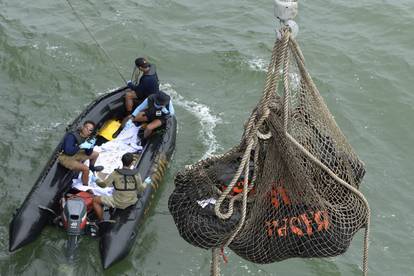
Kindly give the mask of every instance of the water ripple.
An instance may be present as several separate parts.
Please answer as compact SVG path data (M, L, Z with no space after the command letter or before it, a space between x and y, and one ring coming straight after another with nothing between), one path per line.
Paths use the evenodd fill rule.
M198 118L201 126L199 136L203 143L207 148L207 150L204 154L201 159L203 159L215 153L220 147L215 136L214 131L217 124L222 122L221 118L217 116L212 114L209 107L203 104L199 103L195 101L187 100L176 91L173 88L171 84L167 83L161 85L161 89L171 95L174 100L174 104L182 107Z

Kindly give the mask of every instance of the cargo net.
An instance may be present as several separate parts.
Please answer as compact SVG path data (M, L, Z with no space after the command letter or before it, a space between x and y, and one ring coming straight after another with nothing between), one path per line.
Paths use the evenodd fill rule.
M262 264L280 261L294 257L332 257L343 253L347 250L354 235L360 228L365 227L364 274L367 268L368 234L370 212L368 203L358 190L365 173L364 165L345 138L325 104L304 65L304 58L295 40L291 37L289 29L283 27L281 38L275 42L268 71L263 96L248 120L240 143L225 154L208 158L186 168L177 174L175 181L176 188L169 199L169 208L181 236L192 245L206 249L213 249L213 267L219 249L227 246L238 255L249 261Z

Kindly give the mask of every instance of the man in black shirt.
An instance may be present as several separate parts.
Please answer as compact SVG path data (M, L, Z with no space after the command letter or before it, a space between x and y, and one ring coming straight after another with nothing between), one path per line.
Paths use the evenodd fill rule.
M145 99L151 95L159 92L159 82L155 67L155 65L151 64L144 58L140 57L135 60L135 65L143 74L140 79L137 85L131 82L133 81L128 81L127 85L131 90L126 93L125 98L125 104L127 113L130 114L133 108L135 99L141 101Z

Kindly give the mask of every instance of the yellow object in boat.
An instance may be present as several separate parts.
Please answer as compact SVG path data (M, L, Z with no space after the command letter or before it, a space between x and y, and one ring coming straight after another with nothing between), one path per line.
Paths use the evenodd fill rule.
M99 135L110 141L114 139L112 136L119 128L121 126L121 122L117 120L110 120L106 122L105 123L101 129L99 130L98 135Z

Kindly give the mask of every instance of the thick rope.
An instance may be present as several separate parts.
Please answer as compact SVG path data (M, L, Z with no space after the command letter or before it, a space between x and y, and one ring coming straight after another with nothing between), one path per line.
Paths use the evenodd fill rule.
M245 168L245 173L244 177L243 190L242 210L242 216L239 222L238 226L231 236L227 241L224 247L227 247L233 240L237 235L242 228L243 228L246 216L247 210L247 196L249 191L248 190L249 170L249 163Z
M290 94L289 93L289 88L287 72L288 70L285 71L284 82L285 97L284 104L284 129L285 135L297 148L322 169L330 175L334 180L342 185L359 197L366 207L367 211L367 220L365 228L364 242L363 265L363 275L367 275L368 271L368 253L369 239L370 217L370 211L369 204L364 195L356 188L337 176L332 170L327 167L318 159L305 148L295 139L288 133L287 129ZM318 91L307 70L305 69L303 55L298 45L294 39L291 39L294 51L297 55L295 57L302 72L304 72L303 76L304 76L306 82L311 85L313 91ZM289 63L285 63L285 69L288 64ZM320 93L316 93L317 95Z
M251 151L254 145L254 141L252 140L247 147L243 155L241 162L237 171L231 182L216 202L215 207L215 215L221 219L227 219L231 217L233 213L233 208L234 202L233 197L229 204L228 210L226 213L222 213L220 209L221 205L227 196L233 188L240 176L243 170L247 167L247 171L249 167L249 163L247 161L251 160L250 159ZM248 178L244 180L248 182Z
M215 205L215 212L216 216L222 219L227 219L231 217L233 213L234 205L235 200L239 199L240 195L235 196L230 199L227 213L222 213L220 209L223 202L231 191L239 178L244 168L245 171L244 186L243 185L242 216L237 227L223 247L227 247L237 235L242 228L243 228L247 211L247 197L248 193L253 186L248 187L249 171L249 163L252 149L257 145L257 135L261 138L267 138L267 136L261 135L261 133L258 129L268 117L270 114L269 104L274 92L276 89L280 74L279 70L281 61L283 58L279 55L284 55L287 48L289 39L285 35L283 43L275 42L272 53L271 61L268 67L268 71L264 91L257 110L251 116L247 124L245 134L242 139L247 145L238 169L232 180L225 190L220 196ZM212 265L219 265L214 259L218 258L218 253L212 250L213 260ZM255 151L254 161L257 162L259 152ZM258 114L262 114L257 123L255 123ZM212 269L212 273L218 270L220 268ZM256 176L254 173L253 179L255 180Z
M253 123L256 119L258 114L266 113L266 109L269 109L269 103L276 89L280 74L279 70L281 58L281 55L283 55L283 51L281 49L281 44L276 40L272 52L271 58L271 62L269 63L267 73L264 90L263 91L262 96L257 106L258 108L254 112L249 119L245 132L244 136L242 138L242 142L246 141L246 137L249 137L252 129ZM288 40L285 41L287 44Z
M262 107L261 116L257 123L254 123L258 115L258 111L254 112L249 119L244 136L242 139L247 145L238 169L232 180L225 190L220 196L215 205L215 212L216 216L222 219L229 219L233 213L234 202L236 198L234 197L230 200L227 213L222 213L220 209L222 204L237 182L243 170L249 168L249 162L252 150L256 142L257 132L261 138L265 138L258 130L259 128L268 117L270 114L269 102L270 103L272 93L268 89L275 86L273 83L278 81L279 69L271 66L279 66L275 59L279 60L277 53L281 52L278 46L279 42L276 42L272 54L272 59L268 70L264 92L258 107ZM287 48L288 44L288 39L286 38L283 44L283 48ZM245 181L248 180L248 173ZM245 210L241 211L245 213Z
M255 168L251 187L248 186L249 174L249 164L252 149L257 146L257 137L266 139L270 138L269 134L265 135L261 134L259 128L268 117L270 113L269 103L277 85L280 73L279 70L281 57L279 55L285 51L280 51L280 44L276 40L272 53L271 61L268 68L266 83L258 108L250 117L247 124L244 136L242 138L242 142L247 143L247 145L238 169L232 180L225 190L220 196L215 205L215 212L216 216L222 219L229 219L233 213L234 201L240 198L240 194L231 198L229 204L227 213L222 213L220 209L223 202L228 196L239 178L244 168L245 171L243 189L242 212L242 216L237 227L223 247L227 247L233 240L244 226L247 211L247 196L256 178L256 165L258 158L258 153L257 149L254 156ZM211 275L220 275L216 274L219 269L219 261L218 263L219 254L216 249L212 249L213 258L212 263ZM285 39L283 45L285 49L287 47L288 39ZM262 114L256 125L255 123L258 114Z
M212 257L211 268L210 272L211 276L220 276L220 263L219 259L220 253L219 248L212 248Z
M283 50L285 54L283 58L283 80L284 96L283 107L284 113L283 111L284 125L284 132L287 133L288 120L289 114L289 107L290 93L288 76L289 70L289 52L287 48L288 47L288 43L287 42L284 46ZM285 34L288 39L290 35L290 32L286 32Z
M256 176L256 165L258 157L258 143L257 138L264 139L270 139L269 134L262 134L259 130L259 128L269 116L270 112L269 104L276 90L280 74L279 70L282 65L283 72L283 124L285 135L293 144L313 162L332 177L336 181L348 189L360 198L367 208L367 220L365 228L363 266L363 275L367 275L368 269L368 252L369 240L370 218L370 210L369 205L365 197L359 190L340 178L313 155L288 133L289 103L290 99L289 72L289 45L291 46L292 52L306 83L310 86L317 97L321 97L309 74L304 65L304 57L296 41L290 36L290 32L286 27L281 30L282 36L281 41L275 43L272 53L272 58L268 68L268 72L265 86L262 97L256 109L251 115L246 126L242 141L246 146L241 162L231 182L216 202L215 208L215 212L218 217L222 219L229 219L233 213L233 209L234 201L243 197L242 204L242 216L237 227L224 245L225 248L231 243L243 227L245 221L247 204L247 195L253 186ZM244 178L243 193L230 198L228 213L221 213L221 206L240 177L244 169ZM252 185L248 186L249 170L249 164L252 148L256 148L254 157L255 167L252 183ZM219 258L218 249L213 249L213 260L212 264L217 266L213 271L219 271L219 262L214 260ZM323 108L328 108L324 105Z
M286 50L288 46L289 37L285 35L282 38L282 43L275 42L274 51L272 54L272 59L269 65L268 72L271 72L271 74L268 73L268 77L270 76L273 78L267 79L262 98L258 105L259 105L258 109L263 110L264 115L265 119L270 115L266 113L270 113L270 109L269 104L271 100L276 92L277 83L278 83L280 75L280 71L279 69L282 61L287 60L286 55L287 51ZM257 131L257 136L261 139L265 140L271 138L271 133L263 134L259 131ZM288 32L288 28L284 28L280 31L283 33ZM258 123L259 127L262 123ZM277 57L275 53L275 52L277 52Z
M249 167L249 162L253 146L257 143L257 139L255 136L251 136L247 147L244 153L243 158L237 171L230 184L220 197L215 206L215 212L218 217L222 219L227 219L231 217L233 210L234 200L230 200L228 212L224 214L220 211L221 204L232 189L239 178L243 169L245 170L245 174L243 191L242 210L242 216L238 225L238 226L226 243L224 247L227 247L242 228L244 224L246 214L248 189ZM248 126L249 134L251 133L251 129L255 128L258 134L258 129L268 117L270 114L270 108L268 107L271 97L270 99L271 94L268 89L273 86L269 82L277 80L279 78L268 78L269 83L266 86L265 90L265 94L261 103L264 108L263 115L258 121L256 125L252 124L253 120L249 120L250 125ZM289 36L287 35L284 40L282 45L283 53L287 53L288 42ZM284 64L287 69L289 54L283 54ZM276 72L279 74L278 68L273 68L272 71L269 75ZM280 64L273 61L270 63L275 65ZM272 57L276 59L276 55L272 54ZM255 160L256 158L257 151L255 152ZM280 47L274 47L276 50ZM287 82L286 78L285 82Z
M287 132L285 134L288 139L308 157L312 161L320 167L339 183L347 188L359 197L365 205L367 209L367 221L365 229L364 245L363 266L363 275L367 275L368 267L368 245L369 239L370 217L370 210L368 202L362 193L356 188L340 178L331 170L327 167L318 159L299 143Z

